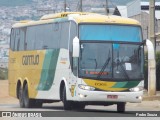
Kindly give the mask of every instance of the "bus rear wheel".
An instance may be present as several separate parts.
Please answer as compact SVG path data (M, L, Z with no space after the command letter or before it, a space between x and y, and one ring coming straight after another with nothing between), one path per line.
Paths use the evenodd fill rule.
M19 103L21 108L22 108L26 107L24 105L23 93L23 89L22 91L21 85L18 90L18 94L19 98L18 96L19 100Z
M34 106L35 105L34 102L35 104L34 100L30 99L28 93L28 85L26 84L24 88L23 92L24 106L26 108L30 108Z
M120 103L117 103L117 111L120 112L125 112L125 107L126 103L124 102Z
M34 105L31 107L37 108L41 108L43 104L43 102L39 102L38 100L32 100L34 101Z
M64 86L63 88L62 99L64 110L71 110L72 109L71 102L72 101L67 101L66 96L66 87Z

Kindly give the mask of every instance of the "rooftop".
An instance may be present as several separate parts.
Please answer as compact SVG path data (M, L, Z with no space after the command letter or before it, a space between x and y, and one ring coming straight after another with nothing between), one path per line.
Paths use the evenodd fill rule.
M149 6L149 2L140 2L142 7L144 5L145 6ZM160 2L155 2L155 6L160 6Z
M110 16L103 15L92 13L84 13L76 12L78 13L74 12L73 13L71 12L64 12L62 13L52 14L43 16L40 20L36 21L22 21L12 26L14 27L18 27L29 26L41 24L50 23L61 21L65 21L72 20L76 21L78 23L87 23L85 22L94 23L103 23L114 24L112 23L117 24L126 24L139 25L141 24L137 21L129 18L125 18L117 16L109 15Z

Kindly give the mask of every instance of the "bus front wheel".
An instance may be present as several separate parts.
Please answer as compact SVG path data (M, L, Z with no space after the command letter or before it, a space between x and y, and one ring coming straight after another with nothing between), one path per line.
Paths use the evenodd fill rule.
M72 105L72 109L76 110L80 110L81 111L85 109L85 104L80 102L73 102Z
M64 86L62 95L62 99L64 110L71 110L72 109L71 105L71 101L67 101L66 96L66 87Z
M117 103L117 111L120 112L125 112L125 107L126 103L124 102L120 103Z

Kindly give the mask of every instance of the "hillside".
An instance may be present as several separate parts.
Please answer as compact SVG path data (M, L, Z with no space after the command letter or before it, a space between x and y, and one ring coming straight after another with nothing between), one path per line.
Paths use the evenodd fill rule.
M0 6L24 6L22 5L33 4L31 3L36 2L39 0L0 0ZM118 5L123 5L129 2L134 1L132 0L108 0L108 1ZM70 3L75 2L75 0L68 0L66 1ZM62 0L52 0L54 3L54 1L57 2L64 1ZM94 1L94 0L83 0L85 4L86 1L88 2L89 1ZM99 0L99 2L103 2L104 4L105 0ZM52 1L50 0L40 0L43 1ZM155 0L156 2L160 2L160 0ZM140 0L143 1L150 1L148 0ZM79 0L76 0L77 3ZM95 0L96 1L98 0Z
M30 4L34 1L30 0L0 0L0 6L22 6L28 4Z

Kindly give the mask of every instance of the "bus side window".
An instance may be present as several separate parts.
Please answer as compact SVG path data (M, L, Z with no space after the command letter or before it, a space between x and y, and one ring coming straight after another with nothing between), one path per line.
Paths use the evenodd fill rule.
M31 27L27 27L26 37L27 35L26 39L27 45L27 50L34 50L35 48L35 37L36 39L35 32L35 27L33 26Z
M53 23L52 26L52 40L53 38L52 42L53 40L52 44L52 48L57 49L61 48L60 47L60 44L59 46L60 42L59 42L61 38L61 32L60 34L61 30L61 25L58 23Z
M64 22L60 25L62 26L61 29L61 35L60 44L60 48L68 49L69 35L69 22Z
M45 25L38 25L40 26L35 26L35 34L36 32L35 36L35 40L36 38L35 43L35 48L36 50L40 50L43 49L44 43L45 43L44 39L48 40L46 39L48 38L45 38L44 34L46 31L45 32L46 28L45 30Z
M71 21L70 34L70 39L69 43L70 41L69 45L69 49L70 63L72 71L75 76L77 76L77 73L78 69L77 71L78 67L78 59L77 58L73 58L72 55L72 48L73 38L74 40L75 36L79 36L76 34L78 34L77 30L77 26L76 23L72 22Z
M17 42L17 49L15 50L19 51L20 41L20 39L18 39Z
M78 58L75 58L73 57L72 70L74 75L77 76L78 68Z
M52 24L46 24L48 25L44 25L43 30L43 38L44 36L43 42L44 40L43 45L43 49L52 49L56 47L56 45L53 40L53 35Z
M59 23L57 21L54 25L54 31L58 31L59 29Z
M14 42L14 50L17 51L18 51L19 47L20 35L20 30L19 29L15 29L15 33Z
M24 49L25 36L26 28L20 28L20 38L18 42L19 46L18 44L19 47L18 50L23 51Z
M10 46L11 50L15 51L14 50L14 43L15 33L15 29L12 28L11 33Z

